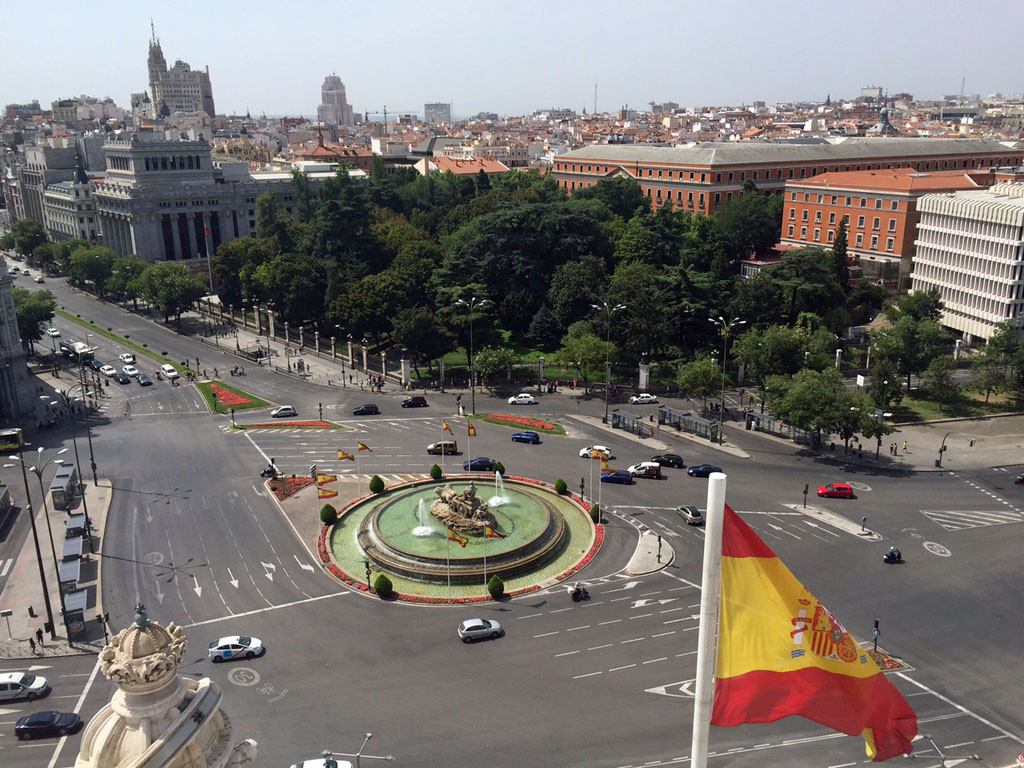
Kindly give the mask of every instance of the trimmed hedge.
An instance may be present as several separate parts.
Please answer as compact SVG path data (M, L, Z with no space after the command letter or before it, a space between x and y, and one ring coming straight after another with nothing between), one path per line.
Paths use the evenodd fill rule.
M337 511L331 504L325 504L320 511L320 516L321 522L325 525L334 525L338 519Z
M392 597L393 591L393 586L391 581L386 574L380 573L374 581L373 584L375 592L383 599L388 599Z
M502 462L498 461L495 464L494 470L498 473L503 476L506 474L506 470Z
M601 521L601 511L599 506L595 502L591 507L589 511L590 516L592 520L595 524L599 524Z
M441 479L443 475L442 471L438 464L434 463L431 467L429 471L430 477L436 481Z
M555 482L554 487L556 492L560 495L566 495L568 491L567 483L561 478L557 478Z
M369 489L372 493L377 494L382 493L385 489L385 483L378 475L374 475L369 483Z
M496 574L489 579L487 586L488 591L493 599L498 600L504 596L504 584L502 579Z

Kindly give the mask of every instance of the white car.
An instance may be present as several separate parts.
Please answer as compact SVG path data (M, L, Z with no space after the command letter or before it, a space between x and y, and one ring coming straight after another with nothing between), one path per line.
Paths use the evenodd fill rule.
M208 657L215 663L228 659L240 658L251 659L263 655L266 649L261 640L257 638L248 636L226 636L209 644Z
M134 364L136 361L135 355L131 353L122 353L118 356L120 361L126 364Z
M534 405L538 402L533 395L526 393L521 393L508 399L508 404L519 405Z
M629 397L629 404L654 404L658 402L657 398L653 395L648 393L643 393Z
M350 761L338 759L332 756L328 757L316 758L294 764L289 768L353 768L353 764Z
M502 628L499 622L494 620L486 620L478 618L462 621L458 628L458 635L465 643L469 643L476 639L491 638L496 638L503 634Z
M292 417L297 416L297 411L292 405L283 405L275 408L270 412L271 417L277 418L278 417Z
M50 327L45 332L47 336L54 337L60 337L61 333L58 328Z
M38 275L34 277L34 282L37 283L45 283L44 278L40 275Z
M112 365L106 364L100 367L100 373L107 377L114 377L117 373L116 369Z
M122 367L122 372L126 375L133 378L138 376L139 372L137 368L133 365L126 365Z
M603 455L605 459L614 459L610 448L600 445L593 445L580 449L579 454L580 458L601 458L601 455L595 456L594 453L596 452Z

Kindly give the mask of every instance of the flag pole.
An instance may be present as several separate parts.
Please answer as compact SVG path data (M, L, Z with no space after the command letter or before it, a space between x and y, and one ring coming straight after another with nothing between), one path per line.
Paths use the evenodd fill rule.
M447 526L446 558L448 601L449 605L451 602L451 585L450 560L451 528Z
M445 431L442 425L441 446L441 461L442 477L444 476L445 458L446 453L444 443L444 437ZM442 424L447 423L443 421Z
M488 541L487 530L485 527L484 551L483 560L483 575L484 585L486 589L487 583L487 579L486 562Z
M690 762L691 768L707 768L709 732L714 691L713 682L716 660L721 582L722 536L727 477L724 473L716 472L709 476L706 514L705 534L695 690L694 709Z

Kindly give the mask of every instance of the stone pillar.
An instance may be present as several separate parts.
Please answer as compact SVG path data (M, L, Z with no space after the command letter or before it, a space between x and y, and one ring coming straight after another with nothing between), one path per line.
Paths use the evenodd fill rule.
M639 363L639 378L638 389L642 392L648 389L649 385L650 363Z
M347 342L347 357L349 366L353 368L353 343L350 337Z
M192 216L186 215L185 217L186 225L191 251L192 258L198 258L200 255L195 231L194 220Z
M403 357L400 361L401 373L401 380L403 385L408 385L411 381L411 361Z
M386 360L386 355L385 351L380 353L381 361L381 370L382 376L386 379L387 375Z
M368 355L368 350L367 346L363 345L362 348L362 363L363 371L365 372L367 371Z
M289 322L285 321L284 325L285 331L285 339L286 347L290 342L290 337Z
M539 381L543 381L545 378L545 359L543 356L539 358Z
M443 393L445 388L445 368L444 359L440 357L439 362L440 391Z
M319 330L314 332L315 346L315 352L319 357L320 351L320 334Z
M275 320L274 313L272 308L268 308L267 313L268 313L269 333L269 339L273 339L276 338L275 333Z
M336 340L334 336L330 337L331 349L331 354L332 360L337 360L336 349Z
M179 221L177 213L169 216L170 226L172 237L174 253L171 258L175 260L180 260L183 255L181 244L179 228Z

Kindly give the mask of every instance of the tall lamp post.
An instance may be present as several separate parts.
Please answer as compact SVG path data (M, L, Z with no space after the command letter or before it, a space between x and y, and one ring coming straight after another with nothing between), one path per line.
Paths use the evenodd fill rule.
M92 536L91 525L84 488L76 437L75 421L73 409L77 399L72 399L71 394L76 389L82 388L82 397L81 401L84 412L88 410L88 405L85 398L84 384L79 384L64 391L55 390L58 399L67 410L72 427L71 431L75 461L85 517L85 524L90 552L95 553Z
M728 339L733 328L745 324L747 321L734 318L730 321L726 321L721 315L716 318L709 317L709 321L719 327L723 337L722 375L721 390L720 420L719 431L719 444L724 443L724 415L725 411L724 400L724 393L726 382L727 352L728 350Z
M470 328L470 346L469 355L471 387L471 412L475 415L475 358L473 348L473 327L474 311L479 308L482 309L485 305L491 302L487 299L478 299L472 296L468 302L462 299L456 300L455 305L467 308Z
M614 313L626 308L624 304L619 304L612 306L605 301L598 304L592 304L592 308L599 311L603 310L606 315L606 352L610 342L610 338L611 318ZM605 409L603 423L608 423L610 379L610 361L606 356L606 376L605 401Z

